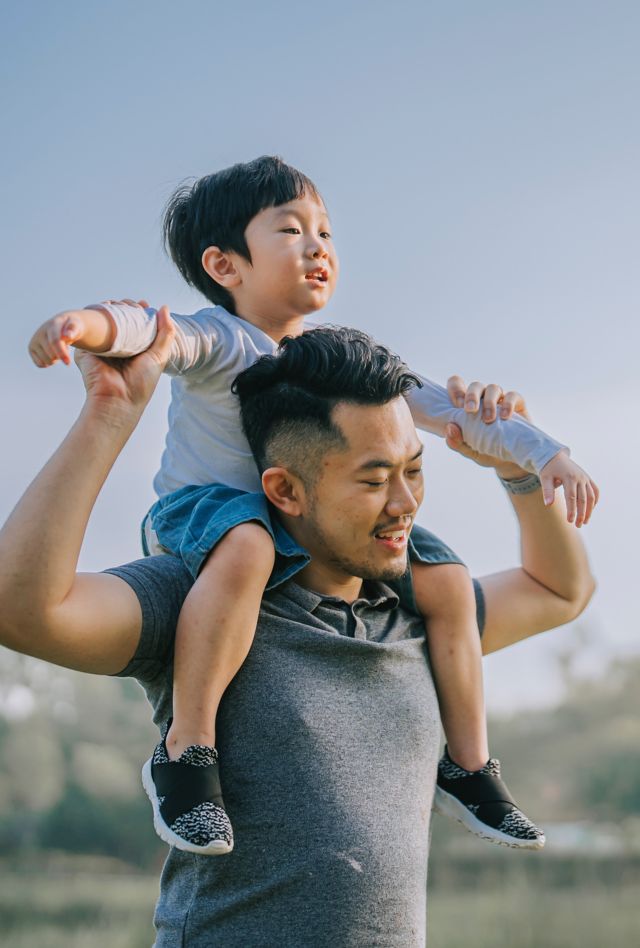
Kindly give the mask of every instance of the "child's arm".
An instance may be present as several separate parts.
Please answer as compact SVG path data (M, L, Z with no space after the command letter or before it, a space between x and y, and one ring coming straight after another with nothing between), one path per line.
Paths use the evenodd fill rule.
M514 413L509 419L496 418L488 425L479 411L467 411L452 404L452 396L441 386L421 376L422 388L414 388L408 393L407 398L416 426L445 438L447 424L454 423L461 429L465 444L481 455L488 455L506 462L513 462L525 470L538 475L542 484L545 504L552 505L556 486L563 486L567 504L567 520L579 526L588 521L598 497L598 488L586 472L570 459L568 449L519 415Z
M67 310L46 321L33 336L29 348L32 359L40 367L47 367L60 360L66 364L70 362L69 346L100 354L110 358L127 358L147 350L155 340L157 310L145 307L146 303L126 300L119 302L112 301L96 304L82 310ZM226 343L231 342L225 338L220 322L208 310L191 316L170 314L174 325L174 339L169 360L166 367L167 374L183 374L197 371L212 364Z

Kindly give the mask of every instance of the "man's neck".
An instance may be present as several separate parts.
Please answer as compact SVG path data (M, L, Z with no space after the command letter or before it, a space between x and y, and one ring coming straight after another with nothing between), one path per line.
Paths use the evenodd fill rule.
M347 603L352 603L362 595L363 580L359 577L345 575L334 568L317 560L313 560L295 576L295 581L302 587L325 597L331 597L340 599Z

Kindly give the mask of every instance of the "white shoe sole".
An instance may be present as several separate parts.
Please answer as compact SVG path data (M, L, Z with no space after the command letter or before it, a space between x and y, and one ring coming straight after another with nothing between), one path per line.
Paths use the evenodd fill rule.
M497 844L519 849L539 850L544 847L546 840L544 836L540 837L535 840L518 839L491 827L481 821L458 800L452 795L436 786L434 802L434 810L438 813L459 822L468 830L477 836Z
M153 808L153 820L156 833L165 843L182 851L202 855L216 856L230 853L233 848L233 843L229 844L223 840L216 840L203 847L189 843L173 832L165 822L161 815L159 802L151 772L151 758L142 767L142 783Z

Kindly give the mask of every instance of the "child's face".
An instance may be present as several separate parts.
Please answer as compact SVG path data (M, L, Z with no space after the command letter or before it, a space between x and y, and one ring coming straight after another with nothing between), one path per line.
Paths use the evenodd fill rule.
M264 209L251 220L245 232L245 239L251 255L251 263L236 254L231 254L241 282L232 289L238 315L249 319L253 317L268 318L279 321L303 316L319 310L328 302L333 293L338 274L338 257L332 240L328 215L321 199L306 195L283 205Z

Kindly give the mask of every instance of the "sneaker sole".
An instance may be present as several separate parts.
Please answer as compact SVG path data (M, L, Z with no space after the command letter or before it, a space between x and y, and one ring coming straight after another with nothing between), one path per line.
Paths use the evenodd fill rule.
M173 832L165 822L160 812L160 806L151 771L151 758L143 766L141 776L144 789L152 805L155 832L165 843L182 851L202 855L214 856L229 854L233 848L233 843L229 844L223 840L213 841L204 847L189 843Z
M468 830L477 836L497 844L519 849L539 850L544 847L546 840L544 836L538 838L534 840L524 839L519 839L492 828L482 822L452 795L436 786L434 802L434 810L442 815L450 818L460 823Z

